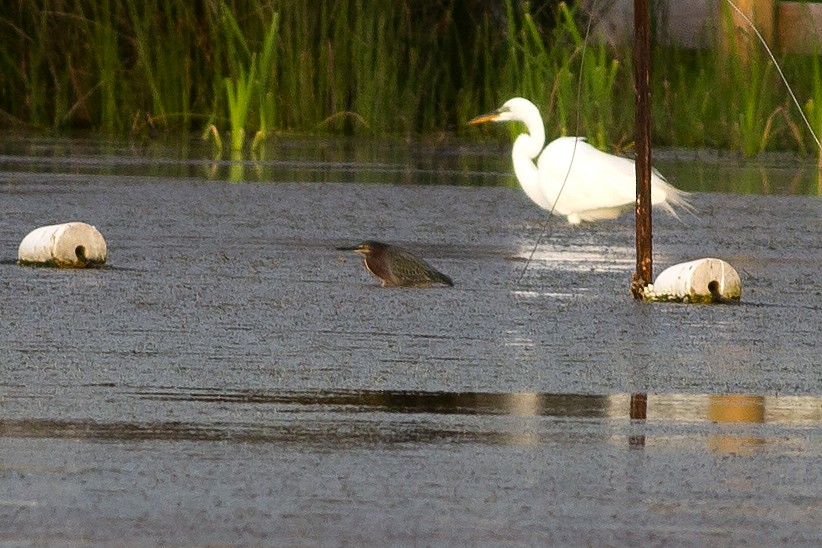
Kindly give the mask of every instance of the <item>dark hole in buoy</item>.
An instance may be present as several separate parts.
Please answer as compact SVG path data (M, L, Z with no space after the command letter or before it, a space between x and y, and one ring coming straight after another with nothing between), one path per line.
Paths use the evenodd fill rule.
M84 263L87 261L85 247L81 245L78 245L75 249L75 254L78 260Z
M719 283L717 280L713 280L708 283L708 290L715 301L722 299L722 296L719 290Z

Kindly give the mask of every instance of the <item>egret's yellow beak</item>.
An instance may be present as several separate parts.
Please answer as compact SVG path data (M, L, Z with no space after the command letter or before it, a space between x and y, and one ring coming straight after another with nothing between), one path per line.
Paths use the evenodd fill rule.
M468 125L473 125L488 122L496 121L499 117L499 111L494 111L489 113L478 116L472 119L468 123Z

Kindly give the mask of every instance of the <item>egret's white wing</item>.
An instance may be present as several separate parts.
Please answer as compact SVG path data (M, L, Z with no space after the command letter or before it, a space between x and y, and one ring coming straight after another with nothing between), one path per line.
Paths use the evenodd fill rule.
M584 220L611 218L611 212L622 209L636 202L636 177L634 160L605 153L577 137L561 137L548 144L538 160L540 183L547 200L552 203L556 201L556 212L563 215L578 214ZM673 214L670 204L688 208L685 193L668 184L655 170L652 175L652 204L662 204ZM592 210L608 210L608 215L599 215ZM582 213L591 211L588 215Z

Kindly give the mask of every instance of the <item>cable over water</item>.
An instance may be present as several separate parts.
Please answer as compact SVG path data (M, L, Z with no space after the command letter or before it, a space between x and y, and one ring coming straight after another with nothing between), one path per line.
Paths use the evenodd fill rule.
M541 231L524 266L520 275L517 280L517 285L521 282L534 256L537 249L545 235L548 224L566 184L572 168L576 153L578 139L575 139L573 146L571 158L563 182L548 214L548 218L543 222ZM578 105L581 98L585 59L589 37L593 19L593 14L596 10L597 0L594 0L590 10L581 52L580 69L578 81L577 98ZM579 135L580 117L580 109L577 107L575 119L575 135Z

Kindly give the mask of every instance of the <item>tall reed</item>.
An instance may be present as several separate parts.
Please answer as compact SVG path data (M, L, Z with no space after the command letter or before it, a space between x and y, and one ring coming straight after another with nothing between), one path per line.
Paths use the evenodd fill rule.
M504 98L519 95L530 98L541 107L548 136L574 134L586 136L596 146L603 148L626 139L628 124L632 116L633 100L623 92L633 87L629 80L630 70L624 71L626 54L618 52L603 42L588 36L586 22L580 18L579 13L564 3L557 5L556 26L547 36L537 23L526 5L522 7L509 0L506 4L507 34L507 58L500 64L506 68L503 74Z
M224 3L212 4L214 12L214 24L218 25L227 46L230 76L223 77L225 87L232 151L242 151L251 109L255 107L259 119L258 130L254 139L255 146L260 140L265 138L268 126L275 110L269 88L269 82L273 80L271 72L275 57L274 46L278 24L278 14L274 13L270 24L264 38L261 51L253 51L250 42L231 11Z
M805 105L808 113L812 128L815 133L815 141L817 145L822 138L822 68L819 63L812 63L812 92ZM818 166L822 171L822 150L818 150Z
M531 98L543 112L548 136L576 133L586 136L599 148L629 145L633 131L633 78L630 45L616 46L584 38L588 19L578 3L478 2L474 0L338 0L334 2L307 2L303 0L101 0L94 2L67 0L20 0L14 9L0 12L0 125L61 129L90 128L108 133L144 132L151 122L161 131L178 134L210 127L236 135L254 132L253 148L272 131L407 136L448 132L477 136L477 130L465 130L465 121L517 94ZM652 74L656 143L731 148L752 155L764 149L810 149L808 135L774 77L774 69L765 59L747 67L731 56L721 60L712 50L692 51L659 45L655 50ZM822 126L819 56L782 56L787 74L817 127Z

